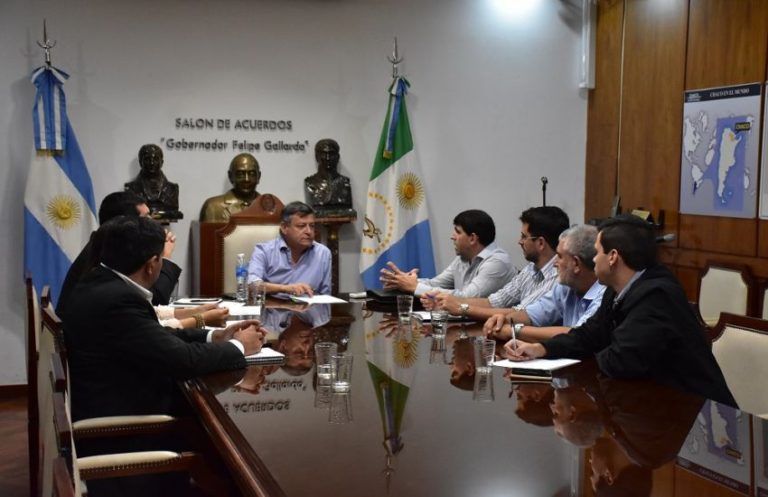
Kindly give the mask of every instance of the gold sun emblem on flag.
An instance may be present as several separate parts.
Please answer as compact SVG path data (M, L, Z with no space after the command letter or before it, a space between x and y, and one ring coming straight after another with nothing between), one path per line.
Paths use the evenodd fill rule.
M64 229L70 229L80 221L81 217L81 209L79 203L72 197L65 195L58 195L49 201L46 207L46 211L48 218L57 228Z
M421 181L415 174L408 172L400 176L397 183L397 194L400 206L404 208L410 210L416 209L424 200L424 189Z
M414 331L411 339L407 339L406 337L400 336L396 337L393 342L393 357L395 364L400 367L407 368L411 367L416 361L418 357L418 346L420 335Z

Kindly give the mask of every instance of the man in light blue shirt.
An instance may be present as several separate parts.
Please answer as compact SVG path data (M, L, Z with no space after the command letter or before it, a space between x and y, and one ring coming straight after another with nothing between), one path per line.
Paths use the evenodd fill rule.
M290 202L282 211L279 237L268 242L256 244L248 268L248 283L264 282L266 293L291 295L331 294L331 253L327 247L315 241L315 225L314 210L308 205L302 202Z
M594 270L595 241L598 231L596 227L588 225L578 225L564 231L560 236L556 252L555 265L557 269L559 282L555 287L539 299L527 307L504 314L498 314L488 319L484 327L487 334L491 337L501 339L512 339L512 326L515 326L515 338L523 338L527 341L539 341L569 331L571 327L579 326L596 312L601 304L605 287L598 282Z
M453 220L454 230L452 236L456 257L447 268L434 278L417 278L417 268L407 272L401 270L392 262L388 262L388 268L382 268L380 279L385 289L395 289L420 296L430 292L443 292L459 297L486 297L503 287L518 271L513 267L509 254L495 243L495 225L493 219L483 210L472 209L461 212Z

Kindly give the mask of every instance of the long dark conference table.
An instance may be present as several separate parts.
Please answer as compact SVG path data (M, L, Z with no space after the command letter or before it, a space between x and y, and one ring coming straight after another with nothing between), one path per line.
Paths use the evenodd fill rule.
M392 315L356 303L334 306L329 320L327 307L285 309L270 307L264 316L265 325L280 336L273 346L288 353L284 366L253 366L243 371L214 374L186 382L182 388L241 495L409 497L618 495L676 496L693 495L768 495L767 449L768 433L761 418L671 388L647 382L614 380L600 374L591 360L557 372L551 381L512 380L506 370L494 366L490 385L480 385L472 374L472 338L482 334L481 323L451 323L444 339L431 337L431 326L414 321L412 327L399 327ZM333 394L317 383L312 346L318 341L332 341L355 357L350 394Z

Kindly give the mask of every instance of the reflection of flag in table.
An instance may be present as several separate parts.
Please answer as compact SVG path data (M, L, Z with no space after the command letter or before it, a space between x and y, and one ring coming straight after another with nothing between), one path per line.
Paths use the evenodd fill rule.
M68 268L87 242L92 231L97 227L92 183L82 155L67 116L65 97L62 86L69 75L51 66L43 66L33 72L31 79L37 89L33 113L35 153L30 166L25 195L24 225L25 231L25 272L31 273L38 292L45 283L51 286L54 305Z
M407 112L405 98L409 84L403 77L396 77L391 85L388 110L369 183L366 213L364 221L360 265L360 271L366 288L380 288L379 272L390 260L406 271L418 267L420 277L431 277L435 275L435 270L424 182L416 160Z
M386 337L387 332L382 325L382 314L376 314L374 318L367 318L364 324L366 343L366 357L371 378L377 400L382 423L383 435L383 443L386 458L385 473L388 482L394 472L393 457L403 449L404 445L401 436L401 428L406 404L415 373L415 367L417 363L419 342L421 337L419 332L408 327L399 327L393 336Z

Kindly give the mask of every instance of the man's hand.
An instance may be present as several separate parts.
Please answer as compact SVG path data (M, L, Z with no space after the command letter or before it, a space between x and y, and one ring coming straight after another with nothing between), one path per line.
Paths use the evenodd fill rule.
M303 295L307 295L311 297L315 294L311 286L305 283L295 283L293 284L283 285L283 292L292 295L298 296Z
M500 314L495 314L486 321L483 328L486 335L490 338L501 340L507 340L511 338L512 334L511 325L509 324L509 318L507 315L499 313Z
M244 347L244 355L249 355L257 353L260 351L264 342L264 335L261 331L260 332L254 324L244 329L241 329L235 332L233 338L241 343Z
M504 346L504 350L508 359L515 361L522 361L542 357L546 354L546 349L541 343L527 343L520 340L509 340Z
M401 270L391 261L387 263L388 268L382 268L380 272L380 281L382 282L385 289L398 289L405 292L414 293L418 283L418 269L414 268L407 272Z
M166 236L164 248L162 256L167 259L170 258L175 248L176 236L175 234L168 230L166 230Z
M456 315L462 314L459 305L461 303L459 299L451 294L445 293L444 292L436 295L435 299L436 301L436 306L448 310L449 314Z
M224 326L229 315L229 310L225 307L215 307L212 309L206 310L202 315L206 325L211 326Z
M235 333L241 330L246 329L252 326L262 334L262 336L266 336L267 331L261 327L261 323L257 320L244 320L231 325L223 329L218 329L213 332L212 341L216 342L229 340L233 338Z
M423 308L427 311L430 311L436 307L436 297L439 293L439 291L432 291L424 294L419 298Z

